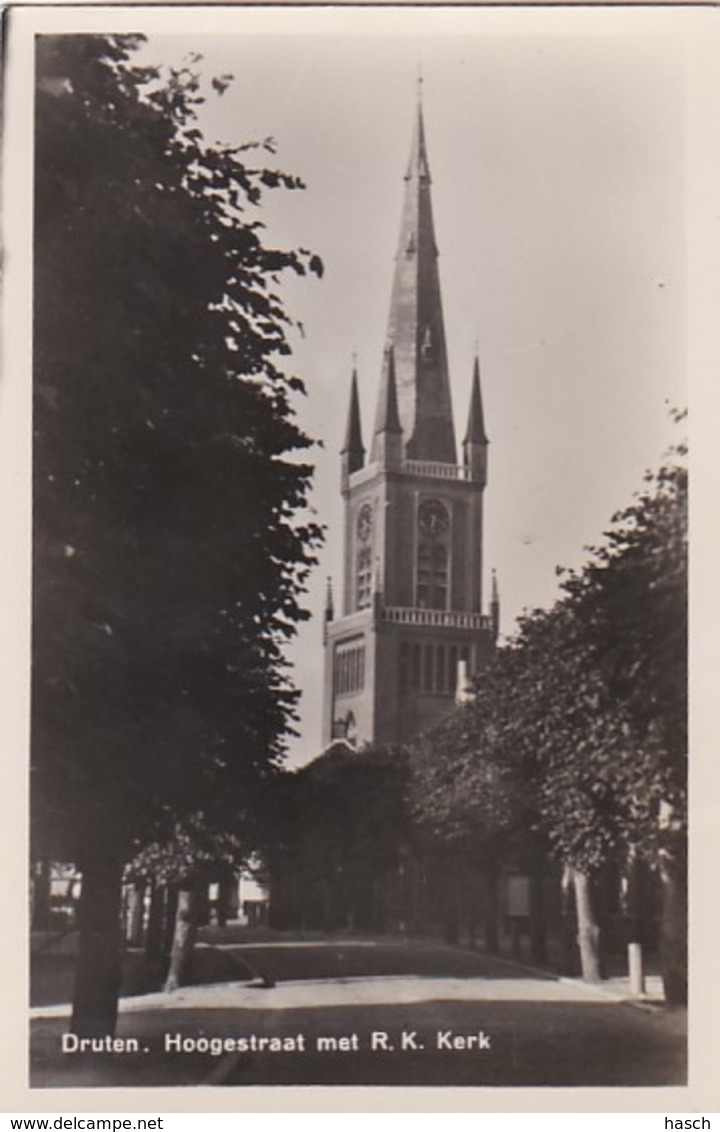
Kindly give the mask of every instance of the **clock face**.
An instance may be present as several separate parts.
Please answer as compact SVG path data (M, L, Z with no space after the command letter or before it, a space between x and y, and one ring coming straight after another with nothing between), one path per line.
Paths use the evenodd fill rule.
M418 514L418 521L420 529L427 535L436 536L445 533L449 526L449 515L446 507L440 500L429 500L421 503Z
M359 538L364 541L368 539L372 530L372 510L369 504L365 503L360 509L357 520L357 530Z

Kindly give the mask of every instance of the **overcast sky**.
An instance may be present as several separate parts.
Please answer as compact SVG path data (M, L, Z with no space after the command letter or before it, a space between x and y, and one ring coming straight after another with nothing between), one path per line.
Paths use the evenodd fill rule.
M357 352L364 437L369 441L386 332L392 271L420 66L455 416L459 434L466 421L474 343L478 342L490 455L485 517L485 602L491 567L497 568L505 634L523 609L550 604L557 594L556 565L577 566L587 559L586 545L599 540L613 512L631 501L646 468L656 468L676 434L668 410L685 405L685 79L678 40L668 34L622 34L622 21L591 31L559 23L549 11L530 34L516 22L499 25L485 11L450 15L419 29L415 11L386 28L373 12L346 34L259 34L152 36L146 51L151 58L179 60L188 49L203 53L206 73L233 73L233 86L202 113L208 138L239 142L271 136L277 141L277 166L304 178L306 192L275 194L262 210L272 238L318 251L326 266L325 278L286 286L287 307L304 325L305 338L295 333L293 367L306 381L309 395L299 409L302 424L326 446L317 452L313 503L329 534L307 601L315 614L291 654L303 696L301 738L292 747L293 762L313 756L320 750L322 648L320 618L327 574L340 586L342 552L338 454L343 437L353 352Z
M474 345L478 343L491 459L485 511L485 603L491 567L497 569L505 634L523 609L549 605L557 595L556 565L580 566L618 508L628 505L647 468L656 468L674 436L668 409L686 404L687 191L685 32L701 12L648 9L339 8L50 8L14 15L30 60L33 24L47 31L142 30L150 36L143 54L152 61L177 63L190 52L203 54L205 74L234 74L229 90L202 111L207 139L238 143L271 136L277 141L277 166L305 179L305 193L270 193L261 211L272 241L314 249L326 263L324 280L288 281L284 291L290 312L305 328L293 336L293 369L306 380L308 395L297 408L305 430L325 443L317 451L313 503L329 534L306 601L314 616L291 651L295 680L303 692L301 737L291 745L295 763L320 753L323 607L326 575L333 576L338 601L342 558L339 463L353 354L357 353L366 444L373 417L387 324L391 279L420 66L424 77L424 105L456 427L461 436L466 419ZM9 121L20 127L32 100L14 70ZM32 199L20 189L13 199Z

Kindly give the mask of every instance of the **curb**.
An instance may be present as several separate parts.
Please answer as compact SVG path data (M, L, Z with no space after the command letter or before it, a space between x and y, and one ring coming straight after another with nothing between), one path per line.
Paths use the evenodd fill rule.
M602 985L586 982L581 978L573 976L566 976L537 967L519 960L515 960L465 947L445 944L448 949L474 955L485 955L494 962L531 973L536 977L558 982L567 985L576 986L622 1005L628 1006L652 1013L662 1013L665 1009L664 1000L660 1002L652 1002L647 997L639 998L632 998L618 991L614 991Z

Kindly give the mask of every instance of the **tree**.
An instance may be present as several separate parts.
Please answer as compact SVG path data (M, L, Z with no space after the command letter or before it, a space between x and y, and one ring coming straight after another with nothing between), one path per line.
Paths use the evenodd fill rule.
M661 876L664 888L663 969L667 1001L682 1002L686 994L686 886L687 634L686 620L687 477L680 448L673 462L647 478L646 487L629 508L616 515L603 543L582 570L563 575L563 596L551 609L524 616L514 639L498 653L479 680L476 701L426 737L426 759L415 760L415 792L421 812L446 845L457 839L475 847L495 834L531 827L546 837L555 856L571 871L575 890L579 944L584 976L593 981L600 977L597 922L592 905L592 879L606 864L644 857Z
M563 597L551 610L523 619L516 645L524 674L515 684L519 741L534 747L539 817L560 860L573 870L579 923L579 940L585 977L598 979L597 928L592 909L589 880L609 859L625 864L640 855L659 873L664 887L663 974L667 1001L684 1002L687 990L686 936L687 714L687 474L680 445L671 463L646 477L646 487L629 507L615 515L601 547L591 548L591 559L580 572L563 573Z
M168 931L169 959L165 988L169 992L187 983L191 975L194 949L200 918L199 914L201 901L211 881L232 879L244 867L248 866L259 840L259 835L254 814L235 813L227 826L234 824L239 833L223 832L208 826L203 815L195 814L191 820L177 826L172 836L166 842L146 844L126 869L125 879L143 894L149 883L152 894L159 892L172 893L174 909L171 940ZM158 939L161 965L165 966L161 943Z
M482 915L485 922L485 943L488 951L498 951L499 901L498 884L500 867L510 865L521 867L531 875L532 899L531 928L533 959L545 959L545 925L542 918L537 863L547 845L536 831L538 816L532 785L531 748L523 744L517 731L516 688L522 677L523 654L513 649L498 650L477 679L471 701L460 706L412 745L410 802L419 840L425 842L431 855L444 861L445 878L465 875L465 891L457 900L471 917L471 936L473 932L473 903L467 892L477 889L479 876L483 882Z
M385 917L384 880L398 864L410 829L405 801L407 766L403 751L380 748L351 749L339 742L300 770L282 775L268 792L263 812L266 831L264 854L271 874L271 916L275 926L313 927L326 929L360 927L382 929Z
M574 889L579 951L584 979L593 982L600 980L599 928L593 901L593 879L617 853L623 834L622 816L628 775L635 786L643 774L624 726L621 707L611 696L592 666L584 666L581 645L585 627L562 600L547 612L538 610L521 620L519 632L511 647L513 658L512 705L505 732L519 758L534 798L533 813L534 826L545 834L552 853L564 866Z
M299 522L313 469L295 455L311 443L294 421L292 400L303 384L282 370L290 321L276 292L281 274L322 271L311 253L266 247L257 209L266 188L300 189L299 180L253 163L259 148L207 146L196 124L201 82L189 68L171 71L168 78L130 64L138 40L128 37L61 36L38 39L35 188L34 606L32 755L34 852L73 859L82 869L81 940L72 1028L82 1034L112 1033L117 1001L117 916L122 868L144 844L170 838L178 822L197 815L222 829L280 762L297 695L284 667L282 646L305 614L298 602L320 533L316 524Z
M686 447L681 443L658 473L647 473L645 488L628 508L615 515L604 545L594 549L590 563L583 571L564 578L565 601L575 628L572 646L576 665L599 684L595 717L600 725L592 734L589 763L599 800L610 799L615 824L613 843L621 846L625 856L643 856L659 874L663 885L662 955L665 996L670 1003L685 1003L687 996L687 550L688 477L685 463Z

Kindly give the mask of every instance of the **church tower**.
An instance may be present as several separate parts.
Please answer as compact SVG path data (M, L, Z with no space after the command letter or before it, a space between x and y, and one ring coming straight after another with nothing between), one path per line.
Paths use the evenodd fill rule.
M343 736L353 742L395 744L408 740L453 708L459 671L477 672L491 652L498 632L499 602L494 581L490 616L482 610L483 493L487 478L487 449L478 358L468 376L469 408L460 464L457 457L423 115L419 103L408 167L377 408L367 456L362 437L357 372L353 368L347 426L341 460L341 488L344 500L344 556L343 605L337 617L329 589L325 620L324 744Z

